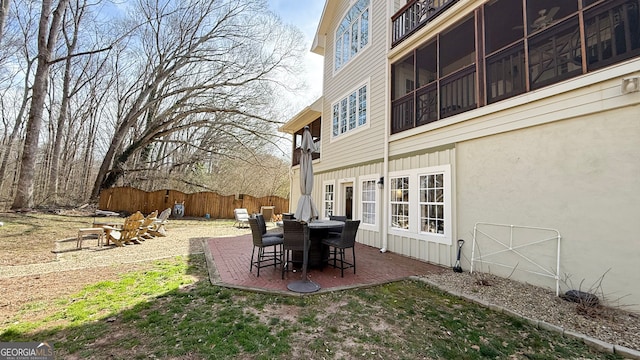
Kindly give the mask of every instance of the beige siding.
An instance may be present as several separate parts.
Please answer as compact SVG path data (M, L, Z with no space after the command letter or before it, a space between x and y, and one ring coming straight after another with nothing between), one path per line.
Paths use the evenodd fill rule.
M413 258L429 262L446 266L452 266L454 259L455 251L453 246L431 242L421 239L404 236L400 236L389 234L388 237L387 249L392 252L398 253ZM411 156L399 158L389 161L389 170L390 172L424 168L442 165L452 165L452 179L455 179L455 165L456 149L452 148L428 153L417 153ZM456 206L456 195L454 190L451 198L453 229L452 239L456 239L455 222ZM452 185L455 190L455 180Z
M317 165L319 170L329 170L334 168L362 162L380 160L384 153L385 105L386 97L385 84L387 26L388 20L385 0L371 0L370 31L369 45L337 72L333 71L334 43L335 29L350 6L349 0L342 0L336 12L336 17L332 19L330 28L327 33L327 40L324 67L324 95L321 161ZM332 104L347 96L349 92L365 82L369 83L368 96L369 127L351 134L346 134L331 140L332 122Z
M382 175L383 162L376 162L378 163L365 164L339 170L319 173L315 170L314 185L312 196L319 211L322 212L323 190L323 185L326 181L333 182L336 190L342 182L353 180L354 192L354 198L353 202L354 210L354 219L361 219L359 206L360 200L360 181L364 178L378 178ZM382 203L381 199L382 195L382 190L377 189L378 204L377 209L378 222L375 228L363 226L358 230L357 241L366 245L381 248L382 246L380 233L382 224ZM292 180L291 212L295 212L298 200L300 196L299 182L299 170L295 169L292 176ZM336 203L336 215L342 214L340 206ZM335 202L341 202L340 194Z

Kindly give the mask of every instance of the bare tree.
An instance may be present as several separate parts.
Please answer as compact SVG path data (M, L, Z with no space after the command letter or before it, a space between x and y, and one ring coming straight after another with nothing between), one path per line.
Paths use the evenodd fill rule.
M13 19L12 35L6 32L4 42L0 48L0 64L11 66L0 66L0 83L3 89L1 104L2 110L2 122L4 126L4 135L2 141L2 159L0 163L0 188L3 194L9 196L13 199L13 184L5 185L5 175L9 167L9 162L19 156L20 152L14 151L14 147L21 145L21 137L30 99L32 74L36 60L35 52L30 44L36 39L31 28L34 22L33 12L28 7ZM20 68L21 76L8 68Z
M77 145L70 148L66 147L64 157L69 160L76 154L79 146L77 134L80 129L73 127L69 120L71 109L71 98L85 86L92 82L99 73L99 68L92 72L89 68L92 60L91 56L93 52L88 52L87 56L77 56L75 53L78 45L81 28L81 23L87 9L87 0L73 0L68 9L67 14L69 14L67 23L61 28L67 53L63 60L62 79L60 101L60 107L56 121L50 136L52 145L50 156L50 161L48 185L48 196L52 204L58 204L58 190L60 171L60 161L63 141L67 140L66 145L73 143ZM78 73L74 82L74 70ZM65 133L65 126L68 131ZM71 164L70 160L66 164Z
M139 45L137 60L130 57L120 59L121 65L136 63L138 68L126 67L129 83L119 82L118 117L117 124L95 182L91 197L97 198L100 190L112 186L127 173L135 172L140 174L159 165L156 159L161 158L166 171L188 168L202 163L202 159L208 156L234 157L238 149L250 149L275 143L273 136L278 123L271 105L277 87L287 85L277 82L282 74L293 70L303 50L302 35L297 31L283 26L278 19L267 12L262 1L219 1L197 0L168 2L141 1L135 12L137 16L144 15L144 21L129 44ZM158 158L159 148L165 153Z
M228 167L218 164L246 164L265 171L262 176L271 178L269 187L246 181L246 187L267 194L280 191L280 174L268 175L267 168L284 171L279 162L267 161L281 141L276 130L282 118L279 114L283 91L294 89L299 83L294 76L305 46L298 30L286 27L266 9L263 0L236 1L232 0L143 0L122 4L132 15L125 23L92 11L102 6L101 0L90 4L83 0L49 0L39 4L26 0L12 1L0 56L0 114L1 118L0 187L3 196L13 199L12 209L30 208L44 200L57 205L96 198L100 189L118 184L157 186L217 187L227 193L229 188L211 179L222 178ZM107 19L115 29L102 30L99 21ZM20 51L10 51L8 46L20 46ZM66 196L58 202L57 193Z
M10 6L10 0L0 0L0 43L2 43L3 33L4 33L4 29Z
M20 172L16 196L11 207L13 209L31 208L33 204L34 175L39 137L43 119L43 113L48 84L50 63L56 44L63 15L70 0L60 0L52 13L52 0L43 0L41 10L38 32L38 61L32 89L31 105L27 122L27 130L20 167Z

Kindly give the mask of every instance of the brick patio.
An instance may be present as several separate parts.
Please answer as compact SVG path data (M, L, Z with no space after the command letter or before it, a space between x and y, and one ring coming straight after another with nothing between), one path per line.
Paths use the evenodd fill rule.
M250 261L253 246L250 235L233 237L212 238L204 241L205 253L211 282L217 285L261 292L298 295L287 289L287 283L301 279L301 272L287 272L283 281L281 277L281 267L268 267L260 269L260 277L255 276L257 272L254 266L253 272L249 272ZM346 269L343 279L340 275L340 270L329 266L322 269L309 269L308 274L310 279L322 287L319 292L334 291L344 289L376 285L399 280L409 277L448 270L442 267L420 261L389 252L382 253L376 248L356 243L357 274L353 274L353 269ZM351 260L351 252L347 251L347 260Z

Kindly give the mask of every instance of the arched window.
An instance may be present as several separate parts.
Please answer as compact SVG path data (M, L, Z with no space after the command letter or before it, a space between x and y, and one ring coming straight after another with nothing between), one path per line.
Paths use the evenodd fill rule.
M369 28L370 0L358 0L350 9L340 23L336 31L335 38L334 61L334 70L337 71L343 66L368 44L369 36Z

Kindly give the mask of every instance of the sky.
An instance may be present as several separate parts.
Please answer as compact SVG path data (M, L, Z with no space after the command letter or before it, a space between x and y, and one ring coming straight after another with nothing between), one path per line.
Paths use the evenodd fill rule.
M300 29L305 34L307 52L303 61L305 62L305 75L309 88L302 96L297 106L300 110L309 105L322 95L322 81L323 57L311 52L310 50L324 6L325 0L267 0L269 8L277 14L282 20L285 23L293 25Z

